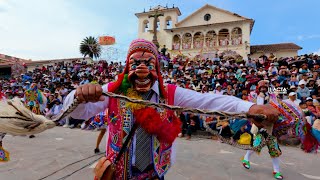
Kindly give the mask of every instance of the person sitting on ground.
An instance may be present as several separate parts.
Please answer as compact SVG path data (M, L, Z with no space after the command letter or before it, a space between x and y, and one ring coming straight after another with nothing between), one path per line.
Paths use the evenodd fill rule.
M310 97L309 96L306 100L306 104L308 109L314 114L316 118L319 118L320 116L320 112L319 108L313 105L313 99Z
M58 115L62 112L63 106L60 100L59 99L55 99L52 103L53 103L53 106L52 107L46 115L46 117L50 119L54 119L54 117Z

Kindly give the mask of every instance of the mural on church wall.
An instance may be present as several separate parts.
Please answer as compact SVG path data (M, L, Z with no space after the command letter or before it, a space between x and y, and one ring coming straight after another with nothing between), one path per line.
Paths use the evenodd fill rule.
M191 33L187 33L185 34L184 35L182 41L182 48L185 49L191 49L192 40L192 36Z

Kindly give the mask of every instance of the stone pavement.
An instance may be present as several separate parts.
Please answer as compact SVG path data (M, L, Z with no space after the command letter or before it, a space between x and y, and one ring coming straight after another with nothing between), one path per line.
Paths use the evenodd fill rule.
M26 137L15 137L9 136L4 139L5 148L11 152L11 161L7 163L0 163L0 180L37 180L69 164L93 155L93 151L95 144L95 140L98 132L85 131L76 129L69 129L57 127L38 135L33 140ZM263 150L260 156L256 155L252 156L252 169L248 170L244 169L240 162L240 158L244 155L245 151L231 147L231 146L207 139L194 138L189 141L182 139L177 139L177 151L176 162L167 175L165 179L172 180L267 180L272 179L272 165L266 149ZM281 158L281 166L285 179L291 180L314 179L320 179L320 158L319 154L306 154L296 148L282 147L283 155ZM44 180L56 180L64 176L69 174L85 165L95 161L100 156L96 156L70 166ZM66 178L68 180L92 180L94 164L81 170Z

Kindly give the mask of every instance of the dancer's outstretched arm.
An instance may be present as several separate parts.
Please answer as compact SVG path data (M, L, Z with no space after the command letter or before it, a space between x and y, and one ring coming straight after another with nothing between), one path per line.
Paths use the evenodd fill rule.
M109 98L104 96L101 96L103 91L104 92L108 92L108 84L103 86L98 85L94 84L87 84L81 86L69 93L69 94L64 101L63 105L63 109L64 111L73 103L75 98L77 97L80 102L82 102L70 115L72 118L77 119L88 119L105 110L108 106L109 102Z

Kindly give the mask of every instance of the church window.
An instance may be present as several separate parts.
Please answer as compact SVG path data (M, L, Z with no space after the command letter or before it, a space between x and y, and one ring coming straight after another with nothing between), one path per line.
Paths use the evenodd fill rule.
M210 21L211 17L211 14L205 14L204 17L205 22L206 21Z
M142 26L143 32L147 32L149 30L150 26L149 22L150 21L146 20L143 22L143 28Z

